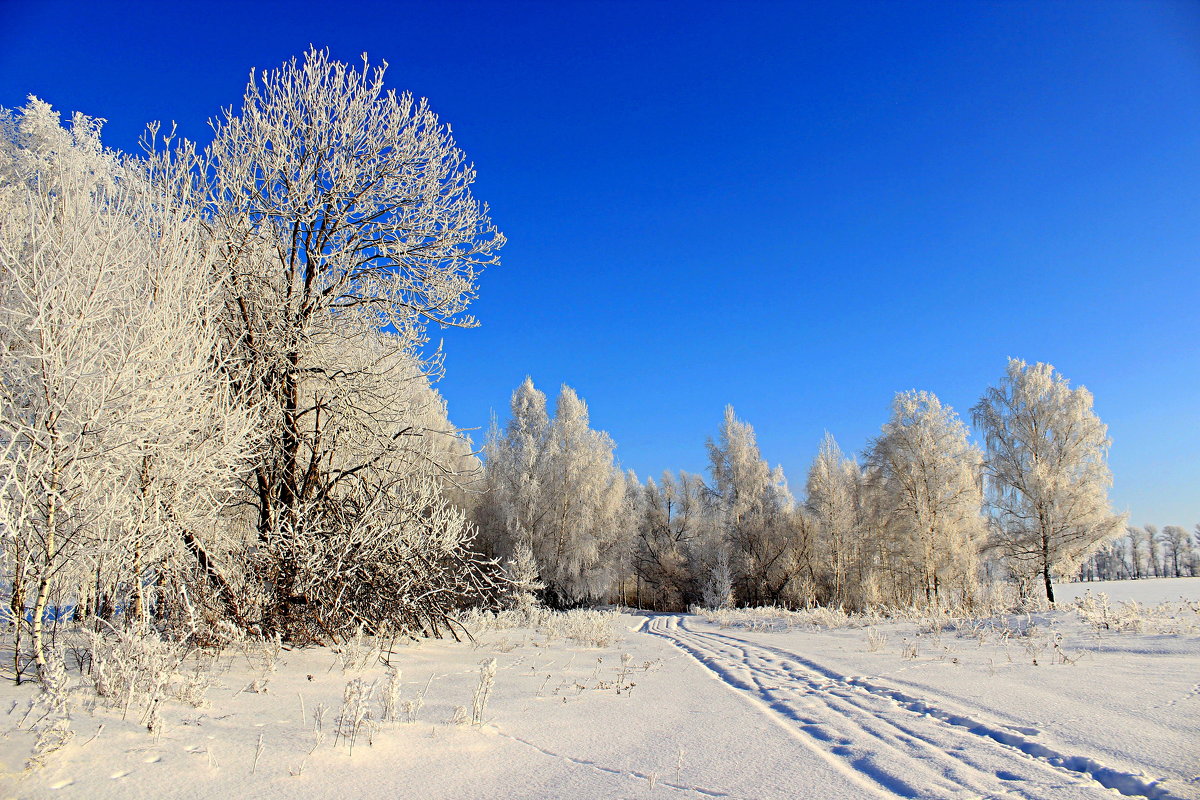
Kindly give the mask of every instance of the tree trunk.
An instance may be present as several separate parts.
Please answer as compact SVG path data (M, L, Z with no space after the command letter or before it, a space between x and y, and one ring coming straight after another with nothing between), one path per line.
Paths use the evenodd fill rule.
M45 681L48 669L43 632L43 619L47 606L50 583L50 573L55 557L55 534L57 503L57 480L52 480L47 504L47 525L45 545L45 560L39 575L37 592L33 611L32 630L32 641L39 679Z
M1054 597L1051 576L1051 561L1049 531L1047 529L1047 523L1044 514L1039 513L1040 522L1041 546L1041 559L1042 573L1046 594L1047 602L1054 603Z

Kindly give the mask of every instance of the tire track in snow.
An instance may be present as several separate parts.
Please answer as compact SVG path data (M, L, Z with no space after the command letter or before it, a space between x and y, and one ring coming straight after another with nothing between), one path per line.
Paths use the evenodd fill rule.
M714 632L700 632L679 624L678 616L657 616L642 626L645 632L668 639L707 667L718 679L770 710L776 720L807 738L809 745L843 761L889 794L915 798L1022 797L1039 800L1048 796L1075 797L1111 796L1107 788L1129 796L1165 800L1173 796L1156 781L1108 767L1091 758L1060 753L1011 729L982 722L862 678L846 677L795 653Z
M795 662L835 683L843 684L891 701L922 718L930 717L1017 750L1025 755L1066 771L1085 775L1106 788L1127 796L1151 798L1151 800L1178 800L1157 780L1112 768L1090 757L1064 754L1026 737L1040 732L1035 729L985 724L963 713L952 712L889 687L879 685L860 677L844 677L798 654L765 645L753 645L780 658ZM744 644L743 640L721 634L692 632L698 635Z

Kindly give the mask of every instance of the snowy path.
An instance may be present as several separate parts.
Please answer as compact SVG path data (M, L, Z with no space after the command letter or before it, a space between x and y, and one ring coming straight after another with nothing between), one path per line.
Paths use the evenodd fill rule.
M650 618L642 628L646 633L665 638L700 662L713 676L760 708L803 744L883 797L936 798L1112 798L1115 791L1128 796L1166 800L1173 796L1151 779L1109 768L1094 759L1061 751L1035 740L1037 729L1010 727L961 712L950 700L917 698L865 678L841 675L799 654L742 639L728 633L702 630L687 616L664 615Z

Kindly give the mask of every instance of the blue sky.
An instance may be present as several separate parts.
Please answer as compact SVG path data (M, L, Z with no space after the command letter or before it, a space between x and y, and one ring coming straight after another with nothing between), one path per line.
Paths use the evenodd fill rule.
M1112 439L1113 503L1139 523L1200 523L1200 193L1200 4L1145 2L744 3L660 2L108 3L0 0L0 106L17 106L32 92L59 108L107 118L106 143L131 150L145 121L176 120L182 133L204 142L207 118L239 99L250 67L272 67L315 43L342 59L388 60L390 84L428 97L479 168L478 192L509 239L502 267L485 274L476 308L482 329L446 332L447 374L441 385L457 424L483 427L527 373L550 394L567 381L589 402L594 424L615 436L620 461L644 477L669 469L705 470L704 438L714 434L726 402L756 426L763 454L799 488L825 429L855 452L878 432L896 390L927 388L964 413L1001 374L1008 355L1050 363L1093 392Z

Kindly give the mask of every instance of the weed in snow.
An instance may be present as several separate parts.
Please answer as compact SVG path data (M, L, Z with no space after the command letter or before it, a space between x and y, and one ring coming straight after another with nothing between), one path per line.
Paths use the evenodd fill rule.
M488 658L481 662L479 682L473 696L471 715L471 723L477 727L483 724L487 702L494 687L497 665L496 658Z

